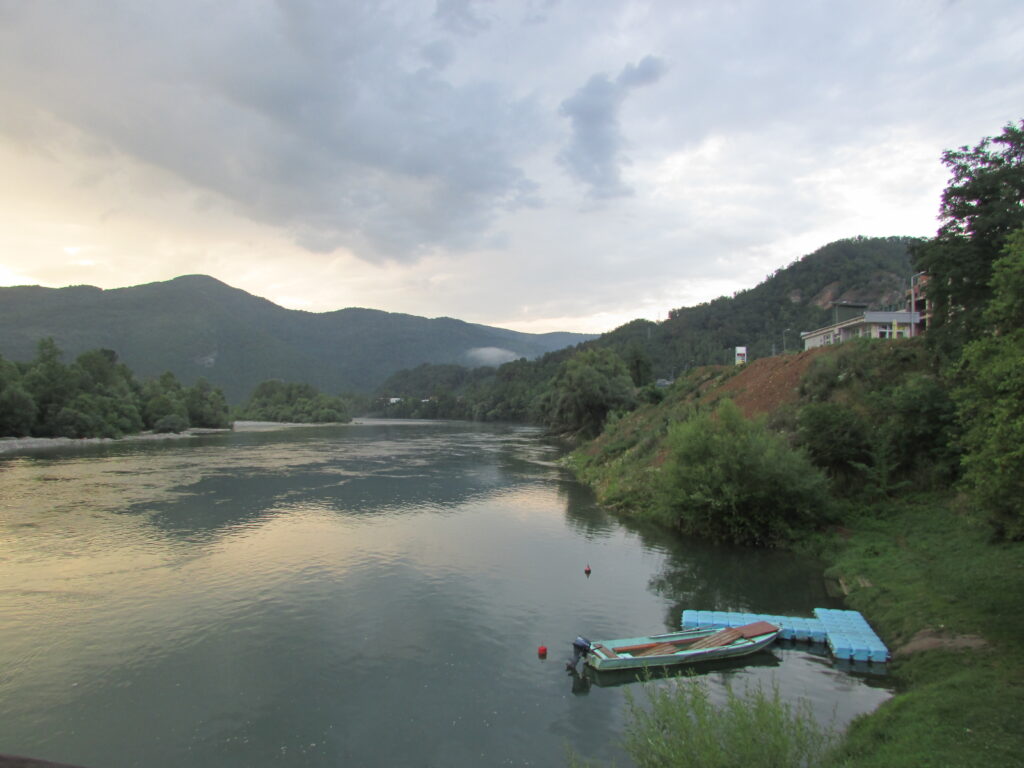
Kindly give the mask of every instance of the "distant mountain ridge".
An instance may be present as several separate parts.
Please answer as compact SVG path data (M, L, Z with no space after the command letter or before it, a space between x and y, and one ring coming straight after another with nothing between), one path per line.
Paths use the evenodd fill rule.
M323 313L290 310L204 275L189 275L162 282L108 290L87 286L48 288L36 286L0 287L0 355L18 361L33 359L39 339L52 336L69 361L86 349L112 348L140 379L170 371L187 385L202 377L222 388L231 402L241 402L259 382L270 378L307 382L328 393L373 390L395 371L425 363L494 364L524 357L529 359L594 338L590 335L569 333L528 334L441 317L433 319L356 307Z

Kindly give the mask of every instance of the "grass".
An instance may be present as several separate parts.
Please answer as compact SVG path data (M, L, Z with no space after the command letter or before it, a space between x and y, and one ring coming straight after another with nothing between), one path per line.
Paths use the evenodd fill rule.
M828 758L837 734L818 725L808 704L793 705L782 700L777 689L767 692L760 686L749 689L742 695L727 686L725 702L712 702L710 687L706 681L695 677L679 677L657 683L649 681L645 684L643 700L628 696L628 719L624 747L638 768L672 768L678 766L693 768L786 768L790 767L821 768L832 765ZM570 768L596 765L570 754Z
M640 768L666 768L684 765L696 768L772 768L776 766L805 766L809 768L826 765L824 760L834 735L817 724L808 706L793 706L781 700L777 690L767 693L761 688L750 689L742 696L729 687L725 703L717 706L711 701L708 684L695 678L677 678L669 686L648 684L646 707L631 698L629 702L630 722L625 740L626 750Z
M833 564L827 574L851 586L848 607L861 611L893 651L897 651L923 629L949 641L973 635L984 639L984 648L954 650L939 648L896 657L890 666L899 693L873 713L857 719L827 754L819 748L829 740L827 734L814 734L802 720L801 711L759 691L742 698L731 693L725 707L712 707L704 692L685 681L676 687L649 686L647 707L631 703L625 746L640 768L679 766L835 766L845 768L895 768L1024 766L1024 544L992 543L989 528L958 508L958 500L934 493L887 501L847 519L847 527L830 538L816 541L819 551ZM814 748L805 753L785 751L803 743Z
M1024 766L1024 545L991 543L988 528L957 509L957 500L932 494L887 503L851 522L847 541L835 552L829 574L856 586L846 601L864 614L892 648L897 649L921 630L935 630L950 639L965 635L979 636L988 643L984 649L929 650L894 659L892 670L901 692L876 712L852 724L839 753L852 767L953 766Z

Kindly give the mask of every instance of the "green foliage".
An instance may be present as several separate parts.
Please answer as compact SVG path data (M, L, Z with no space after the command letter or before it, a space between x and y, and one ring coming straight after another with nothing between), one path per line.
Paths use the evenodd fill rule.
M187 429L189 426L187 419L177 412L171 412L159 418L155 423L152 428L155 433L179 433Z
M797 444L804 448L815 465L825 470L838 488L849 488L863 478L865 466L871 461L871 449L870 426L865 417L852 408L833 402L812 402L800 410L797 417Z
M973 148L965 146L943 153L943 163L951 170L951 179L943 194L940 215L941 224L936 237L915 249L914 257L917 268L930 273L926 291L932 306L932 319L928 334L931 345L944 360L954 361L966 343L980 335L984 310L992 295L992 268L1012 232L1024 226L1024 120L1019 125L1007 124L999 136L983 139Z
M60 361L61 353L51 337L39 342L36 358L30 365L23 379L25 388L37 407L37 421L32 433L42 436L52 436L60 434L57 423L58 415L79 389L79 384L73 372Z
M538 408L543 421L554 430L593 438L599 433L609 413L615 410L628 410L635 406L635 395L632 381L624 363L617 355L609 350L590 348L575 355L564 363L541 398Z
M219 388L215 388L204 378L200 378L193 387L186 389L184 398L187 411L189 424L193 427L208 428L226 428L230 426L229 409L223 393Z
M11 382L0 388L0 436L11 436L20 437L29 435L37 418L38 409L31 395L17 382Z
M669 454L661 475L664 498L661 514L666 521L688 532L721 541L771 546L789 542L796 532L814 527L825 519L828 506L827 480L802 451L792 449L783 436L769 432L762 422L746 420L732 401L724 401L714 414L705 413L670 428L667 443Z
M1024 381L1024 301L1018 291L1024 283L1024 230L1020 230L1009 240L1003 256L995 263L992 281L994 296L984 315L984 321L989 333L967 345L957 372L960 384L955 393L960 418L964 428L963 485L971 494L994 527L998 536L1024 540Z
M0 435L84 438L89 437L117 438L149 428L161 431L180 431L193 426L229 427L223 393L204 383L185 391L170 372L140 385L126 366L118 362L117 354L112 350L100 349L84 352L69 366L61 362L62 353L51 338L40 342L36 359L31 363L16 365L0 360ZM205 405L196 411L196 421L191 421L186 401Z
M838 493L888 494L911 482L922 488L950 483L957 465L955 409L946 382L935 372L933 360L923 339L882 341L862 339L848 342L816 358L800 384L802 405L797 414L796 442L807 449L814 463L828 471Z
M238 411L237 418L245 420L298 423L343 423L352 420L346 405L340 398L328 396L317 391L313 386L304 383L286 382L278 380L268 380L258 385L250 398Z
M624 741L625 748L639 768L736 768L777 768L793 766L813 767L831 765L827 758L836 734L817 723L807 701L795 706L781 700L777 688L769 694L757 686L741 696L728 685L724 704L717 705L712 701L708 684L699 678L677 678L666 684L645 684L646 701L644 706L629 696L628 719Z
M155 377L169 370L187 387L202 376L224 391L228 401L237 406L262 381L275 378L309 382L320 391L335 393L345 391L374 392L391 373L425 362L474 364L467 351L498 346L528 359L593 338L583 334L528 334L473 324L449 318L432 319L358 308L321 313L288 310L207 277L192 275L158 283L112 290L80 286L52 290L35 286L0 287L0 354L21 362L32 358L39 336L51 336L72 356L99 347L115 349L141 380Z
M626 348L623 359L635 387L642 387L651 382L653 374L653 366L649 356L639 343L633 342Z
M915 768L922 765L979 766L1018 764L1024 748L1024 732L1020 727L1020 714L1024 709L1024 577L1019 543L992 543L987 527L972 516L963 514L948 496L931 493L883 501L847 520L847 533L827 574L853 587L847 604L865 615L891 649L896 650L924 629L949 640L961 636L983 637L989 647L958 652L935 650L897 658L890 668L901 693L869 717L853 722L839 756L858 768Z
M695 367L733 363L735 346L747 346L749 361L800 347L799 332L815 329L831 322L827 309L822 309L823 297L832 296L851 301L864 301L877 308L902 302L905 284L911 272L909 250L918 240L904 237L873 238L857 237L835 241L775 272L754 288L692 307L673 310L665 322L657 324L638 319L607 334L591 344L613 349L629 362L631 349L640 349L651 362L653 377L673 378Z
M572 356L589 347L615 352L623 361L634 386L641 387L638 397L644 402L656 402L661 390L645 388L654 376L668 379L681 378L696 367L714 363L733 363L733 346L747 345L750 360L799 345L799 331L819 327L828 321L828 313L819 306L822 293L882 306L902 300L903 287L910 270L908 247L917 241L912 238L856 238L834 242L773 274L756 288L691 308L675 310L663 324L638 319L575 349L562 349L529 361L522 359L494 368L469 369L458 365L432 364L397 372L377 390L382 415L552 423L553 379ZM391 398L400 398L400 402L389 404Z

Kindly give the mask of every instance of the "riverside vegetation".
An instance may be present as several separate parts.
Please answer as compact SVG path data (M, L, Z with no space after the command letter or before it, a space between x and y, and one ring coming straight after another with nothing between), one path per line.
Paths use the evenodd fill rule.
M799 764L822 766L956 766L1021 765L1024 752L1024 335L1024 126L1007 125L1002 135L943 155L953 177L943 196L939 235L913 249L916 267L929 271L932 323L925 337L901 341L863 341L755 362L744 370L723 367L698 369L678 379L661 402L610 416L598 438L578 448L571 459L579 476L595 488L601 501L621 514L651 519L680 530L748 544L791 547L816 552L832 564L826 575L843 585L849 607L863 611L896 654L891 666L899 693L874 713L858 720L829 751L803 755ZM652 688L648 707L632 711L626 743L640 766L782 765L751 747L745 734L721 732L710 740L677 740L701 715L704 704L685 683L673 695ZM779 706L766 706L762 696L717 711L725 719L738 705L746 718L762 711L793 744L802 740L807 720Z
M321 422L342 423L350 421L351 401L323 394L307 384L269 380L258 385L248 400L232 413L222 391L203 379L185 388L170 371L140 383L129 368L119 361L116 351L105 349L90 350L79 355L70 366L61 362L62 352L51 337L40 340L35 360L20 364L0 358L0 437L118 438L148 430L159 433L176 433L192 428L229 429L233 420L246 420L309 423Z

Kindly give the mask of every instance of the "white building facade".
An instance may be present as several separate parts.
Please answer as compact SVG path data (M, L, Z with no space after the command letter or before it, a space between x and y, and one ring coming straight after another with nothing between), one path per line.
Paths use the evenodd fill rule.
M876 339L907 338L918 334L921 317L919 312L901 311L864 311L862 314L813 331L801 333L804 349L810 349L826 345L836 344L856 338L872 338Z

